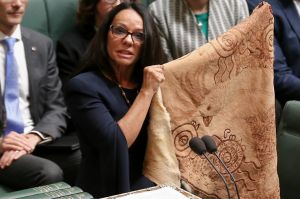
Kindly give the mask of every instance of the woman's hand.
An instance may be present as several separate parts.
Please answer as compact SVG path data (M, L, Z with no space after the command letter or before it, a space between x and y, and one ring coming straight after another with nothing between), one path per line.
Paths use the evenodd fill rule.
M165 79L163 65L155 65L144 68L144 73L142 86L140 91L134 102L127 113L118 122L119 125L126 139L129 148L133 144L141 130L143 124L150 106L153 96L157 91L160 85Z
M141 92L145 92L150 94L153 95L156 93L161 83L165 80L164 71L163 65L153 65L144 68L143 84L142 85Z

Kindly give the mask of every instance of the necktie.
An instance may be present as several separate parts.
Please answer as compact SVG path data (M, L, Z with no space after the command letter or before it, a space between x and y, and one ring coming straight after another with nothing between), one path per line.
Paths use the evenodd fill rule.
M4 40L4 42L7 46L5 67L6 71L5 83L4 96L4 102L5 104L7 121L6 126L4 130L4 134L6 135L11 131L15 131L19 133L23 133L24 127L23 121L20 110L19 105L19 95L18 74L18 70L17 65L14 58L14 45L17 39L13 38L8 38Z

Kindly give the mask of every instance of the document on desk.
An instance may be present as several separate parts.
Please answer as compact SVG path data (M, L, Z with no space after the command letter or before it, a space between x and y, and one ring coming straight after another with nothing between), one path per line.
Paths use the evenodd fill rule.
M159 189L148 191L132 194L117 198L120 199L164 199L168 198L177 199L189 199L181 193L170 187L164 187Z

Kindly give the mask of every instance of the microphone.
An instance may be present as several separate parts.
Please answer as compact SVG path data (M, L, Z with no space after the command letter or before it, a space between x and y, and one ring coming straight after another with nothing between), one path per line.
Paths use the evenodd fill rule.
M223 167L230 176L231 181L234 183L235 190L237 194L238 199L240 199L239 191L234 177L227 167L223 160L220 157L216 152L217 152L217 147L215 142L211 136L206 135L202 137L202 141L203 141L206 147L208 153L214 154L221 163Z
M205 153L207 152L205 144L201 138L197 137L192 137L194 138L190 139L189 144L190 148L197 154L201 156L202 154L210 164L221 178L225 185L228 196L229 199L231 198L230 193L228 187L228 186L224 177L217 169L211 161L207 156Z

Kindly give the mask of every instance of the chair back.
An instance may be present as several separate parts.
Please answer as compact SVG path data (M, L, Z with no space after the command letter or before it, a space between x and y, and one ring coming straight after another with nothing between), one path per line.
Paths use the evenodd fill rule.
M285 105L282 112L281 120L279 125L278 132L279 133L277 142L278 158L278 171L280 183L281 199L300 199L300 101L288 101Z
M35 30L48 36L55 42L65 33L69 30L75 25L76 21L76 13L78 2L78 0L29 0L27 9L23 19L22 24L24 26Z

